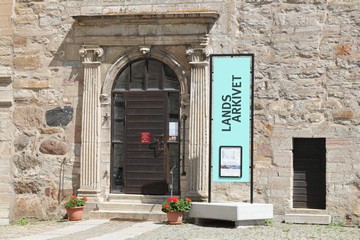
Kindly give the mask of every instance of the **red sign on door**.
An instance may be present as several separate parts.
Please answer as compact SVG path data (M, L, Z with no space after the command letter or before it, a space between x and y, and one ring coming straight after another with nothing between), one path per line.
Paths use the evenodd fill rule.
M141 132L141 143L146 144L150 144L150 132Z

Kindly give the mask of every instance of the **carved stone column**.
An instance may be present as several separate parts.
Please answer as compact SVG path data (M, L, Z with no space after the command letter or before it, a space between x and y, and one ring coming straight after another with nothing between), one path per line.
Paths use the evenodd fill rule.
M190 162L189 191L187 195L198 201L205 201L208 197L208 183L209 161L209 128L210 100L209 58L210 50L208 46L207 38L206 41L199 46L198 48L188 49L186 54L190 56L191 73L190 94L190 105L189 128L189 160Z
M83 93L82 116L81 148L80 164L80 188L78 191L78 195L83 196L87 196L97 201L100 197L100 152L99 145L101 116L100 113L100 67L101 63L97 59L103 55L103 49L97 46L91 46L85 45L80 50L80 54L83 60L84 72L84 88Z

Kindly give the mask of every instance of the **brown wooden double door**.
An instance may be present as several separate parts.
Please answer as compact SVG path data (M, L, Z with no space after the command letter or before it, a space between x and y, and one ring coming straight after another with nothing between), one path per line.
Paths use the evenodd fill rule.
M167 190L167 170L168 166L167 155L167 145L166 141L167 137L167 96L166 92L128 92L124 94L125 109L124 113L125 117L124 131L125 135L124 144L124 161L123 165L124 179L124 188L122 192L132 194L165 194ZM145 134L149 133L150 137L150 143L141 143L141 133Z

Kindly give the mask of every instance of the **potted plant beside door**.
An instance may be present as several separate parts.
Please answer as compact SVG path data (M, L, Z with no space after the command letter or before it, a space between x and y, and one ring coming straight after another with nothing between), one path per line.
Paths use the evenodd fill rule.
M185 212L189 212L192 206L191 200L190 198L186 198L180 199L177 197L169 197L163 202L162 207L162 211L166 213L167 214L168 224L181 224L183 219L183 216Z
M75 221L82 220L83 212L85 205L88 199L86 196L80 198L74 195L72 195L72 196L65 205L67 212L68 219L71 221Z

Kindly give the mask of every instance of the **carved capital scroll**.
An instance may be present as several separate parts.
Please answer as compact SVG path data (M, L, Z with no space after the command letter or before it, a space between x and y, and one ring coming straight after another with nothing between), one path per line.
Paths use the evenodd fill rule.
M97 62L100 57L102 57L102 56L104 52L102 48L98 46L90 45L83 45L79 51L79 53L83 60L83 63L96 62Z
M186 55L188 55L190 64L198 64L209 61L209 57L212 52L212 48L209 45L209 36L207 35L206 34L202 42L196 46L195 46L186 50Z

